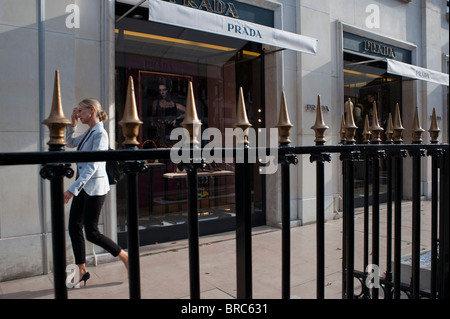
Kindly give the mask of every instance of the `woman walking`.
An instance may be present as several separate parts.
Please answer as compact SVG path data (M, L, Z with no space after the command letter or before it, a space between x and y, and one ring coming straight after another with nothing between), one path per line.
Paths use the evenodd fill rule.
M120 258L128 269L128 254L109 238L100 233L98 226L98 221L106 195L110 189L105 162L88 162L86 163L77 163L77 174L75 182L64 193L64 201L66 205L73 197L69 219L69 234L71 239L75 262L79 268L80 277L78 282L84 281L84 286L90 275L85 265L86 260L85 253L85 240L83 234L84 227L87 240L103 248L114 256ZM104 128L103 122L107 119L107 114L96 99L84 99L72 112L72 123L66 126L66 139L68 147L76 147L78 151L108 150L109 146L108 134ZM88 125L89 129L85 133L75 137L75 129L79 120L84 124Z

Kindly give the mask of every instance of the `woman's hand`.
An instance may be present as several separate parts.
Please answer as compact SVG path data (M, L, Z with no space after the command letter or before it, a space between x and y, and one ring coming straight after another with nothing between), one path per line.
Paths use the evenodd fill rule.
M72 114L71 115L72 123L72 127L75 127L77 124L79 119L78 114L78 107L75 107L73 110Z
M64 195L64 203L67 204L74 195L75 194L73 194L69 191L65 191L63 195Z

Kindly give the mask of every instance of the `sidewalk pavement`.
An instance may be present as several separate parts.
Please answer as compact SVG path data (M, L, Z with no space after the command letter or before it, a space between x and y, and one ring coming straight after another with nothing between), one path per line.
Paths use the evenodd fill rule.
M188 240L181 240L176 242L164 243L142 247L140 260L141 276L141 299L188 299L189 295ZM200 237L200 286L202 299L236 299L236 259L235 232L224 233ZM253 283L253 299L281 299L281 229L264 226L253 229L252 243ZM302 299L316 298L316 223L291 229L291 298ZM85 286L78 289L68 289L68 299L129 299L129 290L126 270L122 262L116 261L88 267L91 277ZM334 220L328 220L325 224L325 299L341 299L342 233L342 218ZM44 275L4 282L0 282L0 299L54 299L53 282L53 274ZM402 255L411 254L411 221L412 203L405 201L402 205ZM363 218L362 209L357 209L355 217L355 270L363 270ZM430 247L431 230L430 202L422 200L421 229L421 237L422 251ZM380 206L380 269L383 273L386 268L386 204ZM355 290L360 288L355 280ZM372 229L370 213L369 229Z

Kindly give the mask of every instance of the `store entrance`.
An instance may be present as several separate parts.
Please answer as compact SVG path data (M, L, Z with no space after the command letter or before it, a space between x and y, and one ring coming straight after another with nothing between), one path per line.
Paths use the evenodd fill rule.
M117 122L122 118L128 76L133 76L139 116L143 123L138 138L141 148L171 148L177 141L171 140L170 134L173 129L180 126L184 116L188 82L192 82L198 115L202 125L201 129L218 128L223 134L226 128L232 128L235 122L237 100L239 88L243 88L248 117L255 130L264 126L264 97L263 53L261 45L245 41L147 21L143 12L143 17L125 17L116 24L116 116ZM147 161L148 173L139 174L139 221L141 245L151 244L187 238L187 192L186 173L180 170L171 160ZM199 229L201 235L233 230L235 226L235 206L234 163L207 163L206 171L199 173L198 185ZM264 179L255 166L252 172L252 226L265 224L265 214L263 205ZM126 209L127 205L126 178L117 184L118 241L121 246L126 247ZM123 139L121 128L118 124L116 130L117 147L121 147ZM210 140L202 140L203 145L209 144Z
M367 57L344 52L344 96L346 101L350 98L354 105L353 113L357 127L356 136L357 143L362 143L365 118L367 114L369 118L369 125L372 124L373 105L376 104L380 126L385 130L389 114L394 115L396 103L398 103L401 111L402 101L402 77L386 73L386 62L380 59L371 59ZM355 206L363 206L365 170L364 169L364 162L355 162ZM380 201L386 202L387 180L387 171L384 162L380 160ZM369 194L371 194L372 174L372 168L369 166ZM385 143L385 134L382 134L382 143Z

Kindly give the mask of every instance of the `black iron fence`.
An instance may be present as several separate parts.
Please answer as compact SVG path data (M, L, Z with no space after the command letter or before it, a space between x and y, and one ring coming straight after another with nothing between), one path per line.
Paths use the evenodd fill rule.
M339 153L343 174L343 235L342 294L343 298L367 298L378 299L381 289L385 298L448 298L449 290L449 233L450 229L449 214L449 144L442 145L404 144L369 144L363 145L321 146L307 147L283 147L279 149L281 159L286 154L309 154L311 161L317 162L316 177L316 191L317 263L317 298L324 298L325 281L324 276L325 265L324 194L324 163L330 160L329 154ZM366 167L365 184L363 269L355 270L355 218L354 195L354 163L361 160ZM378 285L372 281L373 275L367 265L380 265L380 208L379 193L380 179L378 174L380 161L387 165L387 190L386 269L379 272L385 275L379 277ZM421 161L431 161L431 242L425 243L421 240ZM401 250L401 232L403 226L412 227L412 275L409 282L401 282L401 258L406 252ZM412 157L413 167L410 173L412 188L412 211L402 211L403 162L407 156ZM420 273L421 243L431 246L430 290L420 290ZM283 227L283 265L289 265L289 229ZM283 296L289 296L289 274L284 274L283 279ZM369 230L369 185L372 190L372 231ZM412 225L402 224L402 214L412 214ZM283 216L289 216L288 201L283 199ZM282 189L288 189L289 181L282 172ZM368 175L369 162L372 162L373 178L370 186ZM358 279L362 287L358 289L354 285L354 278ZM286 266L282 272L291 272L290 268ZM283 219L283 224L287 223L289 219ZM282 163L283 167L290 163ZM373 245L369 249L369 241Z
M328 128L323 122L319 99L316 123L312 128L316 134L316 145L291 147L289 138L291 125L283 97L278 126L281 144L275 149L281 169L282 215L282 266L281 283L283 299L290 299L290 273L297 271L291 267L290 208L290 166L297 163L297 155L309 155L311 163L316 163L316 295L319 300L325 297L325 167L335 153L342 165L343 183L342 298L379 298L382 290L384 298L449 298L450 226L450 153L449 144L437 144L437 127L430 128L431 144L423 145L421 135L423 131L417 121L413 133L413 144L402 144L402 128L398 111L393 127L386 127L386 144L381 144L381 132L375 112L372 126L363 130L365 144L355 144L355 130L351 105L346 103L346 119L342 124L341 144L336 146L325 146L324 131ZM10 153L0 153L0 165L42 165L41 177L49 180L51 185L51 205L54 288L56 298L67 298L65 228L63 194L63 178L74 175L69 163L99 161L123 161L123 174L127 177L128 204L127 211L130 298L136 299L141 297L138 215L138 173L145 171L145 159L170 159L171 149L138 149L136 140L137 132L136 127L142 123L136 117L133 86L131 79L127 97L127 103L121 124L126 138L125 149L112 151L64 152L64 128L67 123L58 104L59 86L55 82L55 96L51 115L46 123L50 128L50 152ZM214 149L224 158L232 151L235 159L238 150L245 160L235 163L236 247L236 277L237 299L252 299L252 282L251 191L250 172L253 165L260 165L249 160L250 147L246 141L241 149ZM187 173L189 262L190 298L200 299L200 273L197 180L197 172L203 168L203 159L194 157L195 132L199 125L191 92L186 107L185 119L182 124L190 133L191 152L189 158L181 163ZM420 289L421 227L421 168L424 161L431 161L431 246L431 267L430 290ZM358 161L364 164L364 240L363 269L355 269L355 198L354 193L355 165ZM380 162L387 167L387 237L386 268L383 276L377 276L372 272L380 263ZM404 282L401 278L401 233L404 226L402 215L412 213L412 263L411 280ZM412 186L412 212L402 211L403 181L403 163L409 155L412 159L412 170L407 177ZM239 100L237 119L242 119L235 125L245 130L249 126L242 95ZM369 231L369 196L371 196L372 231ZM268 154L273 154L274 147L261 149ZM372 167L372 182L368 179L370 163ZM361 289L354 286L355 279L361 282Z
M370 145L353 145L293 147L284 145L278 149L281 168L282 190L282 298L290 298L290 273L296 270L290 267L290 227L289 186L290 164L295 163L296 155L309 155L311 162L316 162L317 212L317 278L317 298L325 298L325 235L324 205L325 199L324 184L325 178L324 167L332 154L339 154L343 169L343 231L342 294L344 298L377 298L382 288L384 298L399 298L405 295L412 298L448 298L449 284L449 177L450 173L449 160L450 153L448 144L404 144ZM68 163L94 161L123 161L128 185L128 238L130 298L140 298L139 240L136 174L144 169L143 159L170 159L170 150L145 150L132 149L128 150L85 152L62 152L0 153L0 165L27 165L42 164L41 176L51 181L52 225L55 297L60 298L67 297L65 278L66 265L64 207L62 193L64 176L70 177L73 173ZM379 246L380 236L379 203L377 195L380 178L373 179L371 250L369 246L369 206L365 205L364 214L365 225L364 240L364 269L355 269L355 260L353 166L356 161L362 161L367 165L372 161L385 161L393 169L388 171L387 180L393 182L393 187L388 187L388 194L392 200L388 200L387 243L388 248L385 276L381 276L379 286L370 289L371 274L367 270L368 264L379 265L380 250ZM251 212L249 201L250 184L246 173L254 163L236 164L236 224L237 298L252 298L252 275ZM431 279L429 291L420 290L420 235L421 201L420 178L422 161L431 161L432 179L431 200L432 204ZM201 167L193 162L185 164L189 194L188 219L190 285L192 299L200 297L197 191L196 174ZM400 247L402 225L402 213L413 215L412 234L412 274L410 282L402 282L400 265L402 254ZM408 155L413 159L413 169L411 175L413 206L412 212L402 211L402 163ZM354 293L361 289L354 286L354 278L358 278L362 285L361 293ZM374 172L379 169L377 165L372 165ZM369 261L369 250L372 254Z

